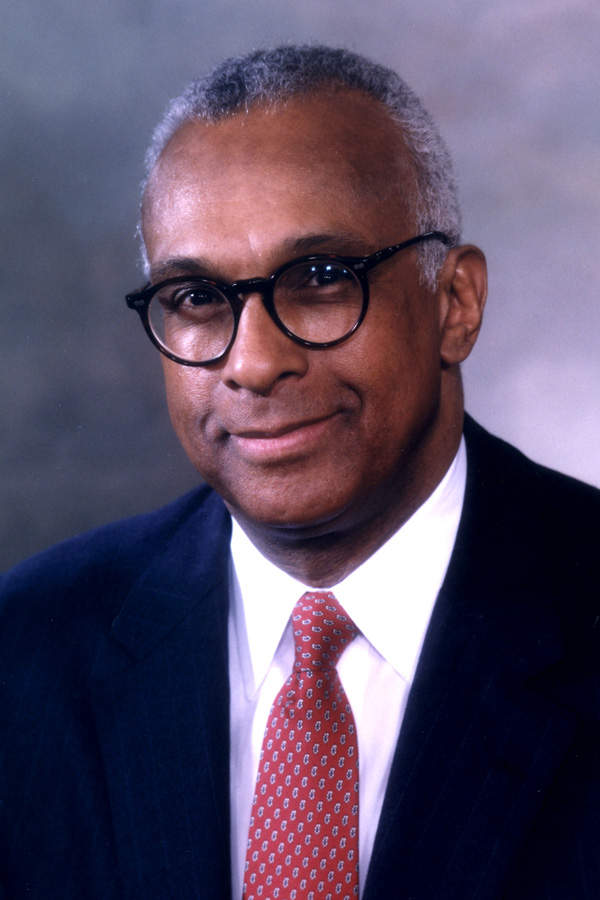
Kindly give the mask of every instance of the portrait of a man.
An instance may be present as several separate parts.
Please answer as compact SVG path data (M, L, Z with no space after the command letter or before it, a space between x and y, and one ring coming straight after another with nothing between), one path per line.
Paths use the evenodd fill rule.
M352 51L323 44L284 44L228 58L184 88L156 126L147 155L140 224L146 280L122 305L162 364L171 425L202 483L160 510L115 522L56 545L7 572L0 581L1 728L6 738L0 762L0 896L5 900L84 898L248 900L536 900L588 898L600 892L600 783L598 490L538 464L483 428L466 412L461 367L478 339L488 292L483 250L462 238L458 194L450 155L432 117L398 73Z

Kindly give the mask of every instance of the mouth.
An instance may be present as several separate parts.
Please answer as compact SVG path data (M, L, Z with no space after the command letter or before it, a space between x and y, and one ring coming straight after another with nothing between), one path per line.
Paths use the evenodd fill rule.
M231 430L229 437L239 454L250 461L261 462L276 461L305 455L316 448L325 441L333 429L337 414L335 413L321 418L282 424L260 429L246 429L236 432Z

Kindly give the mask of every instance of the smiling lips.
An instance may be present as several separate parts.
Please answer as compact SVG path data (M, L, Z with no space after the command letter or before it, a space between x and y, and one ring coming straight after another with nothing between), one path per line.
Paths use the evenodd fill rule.
M320 419L294 423L270 429L258 430L246 430L238 432L230 432L229 436L240 454L249 460L258 461L278 460L285 456L301 455L311 450L331 430L333 421L337 416L333 414Z

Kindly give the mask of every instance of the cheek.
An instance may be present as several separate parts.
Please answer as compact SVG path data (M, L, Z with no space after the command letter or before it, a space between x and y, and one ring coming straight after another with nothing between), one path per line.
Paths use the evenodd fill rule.
M372 386L381 394L400 392L409 400L411 395L418 395L426 382L439 376L440 362L440 338L438 326L432 315L423 315L423 302L417 310L416 303L406 302L391 305L385 312L372 318L373 327L364 330L364 334L359 333L363 345L362 352L363 370Z
M364 380L367 418L365 424L374 435L370 440L378 445L381 453L396 452L397 447L410 443L413 433L418 433L435 414L440 402L441 378L441 369L437 336L431 329L423 327L423 323L413 323L399 317L395 321L390 317L387 327L378 334L377 352L373 354L366 368L366 376Z
M206 377L207 373L202 370L182 366L165 358L163 364L165 378L167 402L170 416L175 432L189 455L193 455L193 438L197 439L198 434L202 431L197 427L200 420L209 414L211 393L210 386L210 379Z

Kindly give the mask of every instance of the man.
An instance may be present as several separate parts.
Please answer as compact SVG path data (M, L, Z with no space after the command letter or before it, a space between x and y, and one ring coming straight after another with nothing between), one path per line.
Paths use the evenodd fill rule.
M477 247L460 245L457 207L447 152L423 108L397 76L352 54L323 48L286 47L227 62L174 101L150 148L141 222L150 284L127 300L162 353L170 412L177 435L208 485L158 513L100 530L47 552L5 576L2 586L3 724L1 870L5 898L338 898L590 898L600 891L598 796L599 785L597 491L534 465L464 417L460 367L478 336L486 290L485 260Z

